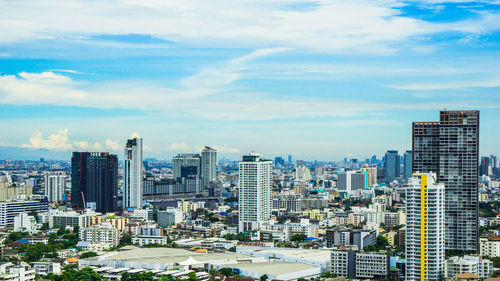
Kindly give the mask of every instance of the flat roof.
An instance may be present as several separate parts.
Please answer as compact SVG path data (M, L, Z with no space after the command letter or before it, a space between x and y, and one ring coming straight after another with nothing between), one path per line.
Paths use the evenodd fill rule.
M297 249L273 248L266 248L264 249L258 249L253 252L259 253L274 254L286 256L292 258L300 259L304 259L321 262L326 262L330 261L331 257L331 250L319 250Z
M196 260L204 263L221 261L230 262L231 260L250 259L254 259L252 256L230 252L220 253L197 253L183 249L173 248L139 248L127 251L110 253L106 256L100 256L101 260L103 257L107 260L135 261L159 263L177 263L185 261L190 257L194 258Z
M263 274L281 275L284 274L317 268L319 268L315 266L302 263L286 262L258 262L254 263L250 263L234 264L227 265L224 267L235 268L239 268L240 270L244 270L256 272Z

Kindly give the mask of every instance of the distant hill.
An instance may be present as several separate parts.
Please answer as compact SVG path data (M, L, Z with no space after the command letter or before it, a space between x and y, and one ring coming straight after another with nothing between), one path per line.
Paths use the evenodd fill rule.
M38 160L41 158L45 158L45 160L67 160L67 161L71 160L71 156L72 152L70 151L55 151L44 149L35 149L16 147L0 146L0 159L30 160Z

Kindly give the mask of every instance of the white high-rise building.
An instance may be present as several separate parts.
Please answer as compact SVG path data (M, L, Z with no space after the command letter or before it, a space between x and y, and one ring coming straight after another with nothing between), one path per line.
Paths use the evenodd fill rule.
M261 224L270 221L271 217L272 202L271 193L271 183L272 161L261 159L259 154L251 154L243 156L242 160L239 164L239 232L259 229Z
M201 170L202 168L201 174L202 178L208 182L216 179L217 175L216 171L217 159L217 150L206 146L202 149L201 156Z
M58 202L62 201L66 183L66 176L64 175L45 175L45 189L44 194L46 195L49 202Z
M124 153L124 184L123 205L124 209L130 207L138 209L142 208L143 194L143 179L142 175L143 167L143 138L134 138L127 141Z
M445 267L445 186L441 183L436 183L436 174L432 173L415 173L409 182L409 185L406 189L406 262L406 280L440 280L444 275Z

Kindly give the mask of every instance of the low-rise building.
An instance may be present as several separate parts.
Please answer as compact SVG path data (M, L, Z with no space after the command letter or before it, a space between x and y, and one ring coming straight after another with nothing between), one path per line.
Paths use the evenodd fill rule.
M331 264L330 273L338 275L346 277L344 278L357 279L383 279L389 276L389 270L390 266L389 257L387 254L371 252L357 252L350 250L346 251L332 251L331 256Z
M54 274L60 274L61 272L61 265L60 263L52 262L35 262L32 264L34 271L35 269L35 273L41 276L44 276L51 273Z
M35 270L28 265L24 263L19 265L15 265L9 261L5 263L0 263L0 276L1 280L14 281L30 281L35 280Z
M87 241L93 243L106 243L110 244L114 246L118 245L119 241L119 234L118 229L114 228L109 224L104 224L104 223L100 226L96 226L92 227L84 228L80 230L80 241Z
M451 278L458 274L465 273L472 273L477 275L481 278L487 278L491 276L493 272L493 263L492 261L475 256L465 256L461 257L455 256L446 260L445 269L445 277Z
M161 228L156 225L152 226L147 226L138 228L137 233L137 234L132 236L132 242L133 244L137 244L141 246L151 244L166 245L167 243L167 239L168 238L163 235L163 229Z
M496 236L491 236L487 238L482 237L481 239L480 237L480 255L483 256L487 256L492 258L495 257L500 257L500 235L494 235Z

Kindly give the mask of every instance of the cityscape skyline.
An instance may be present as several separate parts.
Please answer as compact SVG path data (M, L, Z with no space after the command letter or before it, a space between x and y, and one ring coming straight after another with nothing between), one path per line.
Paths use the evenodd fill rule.
M333 160L348 157L361 158L372 153L382 155L388 149L409 150L411 145L411 121L416 120L431 120L437 110L476 109L482 112L481 155L500 154L500 149L495 142L500 136L495 121L500 117L498 55L500 7L498 1L360 1L342 2L258 1L253 4L236 0L229 4L216 1L210 6L198 0L188 4L172 1L161 3L153 1L84 4L77 0L43 5L22 1L2 3L1 18L8 28L0 31L0 128L4 133L0 139L0 151L7 151L43 148L55 153L74 149L99 151L106 149L120 155L123 142L135 131L145 139L145 156L166 159L178 153L194 152L206 145L215 146L221 155L237 160L239 155L256 151L269 156L294 154L299 159ZM77 18L66 18L76 6L83 12Z

